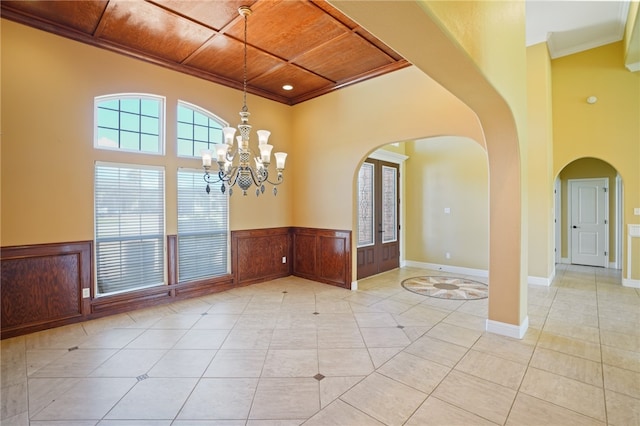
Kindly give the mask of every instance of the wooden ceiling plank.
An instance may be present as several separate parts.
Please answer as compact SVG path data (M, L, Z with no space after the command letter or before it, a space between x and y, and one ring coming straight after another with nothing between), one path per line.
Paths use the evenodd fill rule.
M121 46L129 45L138 51L147 51L152 55L161 57L180 63L214 34L214 30L199 23L184 18L157 6L153 3L121 0L111 0L114 4L114 8L109 8L104 20L105 24L101 33L100 38L116 43Z
M193 58L197 56L207 49L207 48L214 39L221 36L221 34L217 33L215 33L210 37L196 49L190 53L187 57L183 59L180 63L185 65L190 63L193 59Z
M100 19L96 28L94 32L93 33L93 37L99 39L101 36L103 31L106 24L106 16L108 16L109 12L109 10L115 8L114 3L110 1L106 6L101 15Z
M237 89L242 90L242 59L238 44L244 42L243 19L237 12L237 6L249 4L254 12L248 21L249 75L247 91L258 96L292 105L409 65L404 59L324 0L210 0L206 1L152 0L131 2L118 0L94 1L61 1L41 0L23 1L1 0L2 17L68 38ZM225 47L217 41L227 37L235 43L231 48L232 59L224 63ZM361 66L351 66L342 54L351 48L355 39L355 59ZM295 85L293 92L285 92L280 86L286 83ZM374 58L368 56L365 44L371 47ZM330 64L332 56L336 67ZM389 63L379 67L381 62Z
M48 1L15 1L2 0L0 4L3 18L6 18L48 31L53 32L57 29L66 29L70 31L85 34L93 33L104 10L108 4L108 0L96 1L79 1L75 2L65 1L52 2Z

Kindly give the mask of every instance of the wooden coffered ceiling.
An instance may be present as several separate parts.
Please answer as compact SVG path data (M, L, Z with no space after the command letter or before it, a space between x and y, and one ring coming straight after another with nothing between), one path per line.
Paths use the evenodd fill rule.
M244 21L237 11L240 6L250 6L253 12L248 19L248 56L247 91L260 96L291 105L322 95L349 85L405 67L409 63L354 22L323 0L185 0L23 1L1 0L2 17L82 42L130 56L233 88L242 89ZM288 92L281 87L287 83L294 89Z

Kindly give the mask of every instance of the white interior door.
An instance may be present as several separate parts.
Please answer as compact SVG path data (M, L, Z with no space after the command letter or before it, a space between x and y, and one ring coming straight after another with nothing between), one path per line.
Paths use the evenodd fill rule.
M570 211L571 263L585 265L607 267L608 221L608 179L604 178L586 179L569 180L570 202Z

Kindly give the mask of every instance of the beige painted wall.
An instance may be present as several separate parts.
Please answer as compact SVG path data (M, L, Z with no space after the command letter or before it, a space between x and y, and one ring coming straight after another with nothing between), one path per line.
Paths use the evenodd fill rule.
M510 324L523 324L527 315L528 241L528 192L529 164L526 157L528 148L527 97L527 62L525 46L525 1L496 2L492 1L437 1L422 0L423 7L436 17L468 54L483 76L500 96L496 97L490 92L479 92L467 87L467 93L462 97L479 116L485 133L489 163L490 185L490 246L489 279L493 286L489 299L489 319Z
M393 142L411 140L429 136L460 135L476 140L482 140L480 128L476 117L470 109L423 73L415 68L410 67L294 106L294 154L299 158L314 159L310 161L293 163L296 179L294 190L295 206L293 221L293 226L310 226L333 229L352 229L355 222L355 197L354 188L360 163L375 149Z
M478 116L487 148L490 178L490 238L489 279L491 283L489 301L489 319L493 322L522 326L526 320L526 203L526 165L521 162L520 151L526 142L526 57L524 45L524 2L442 2L414 1L392 2L357 2L329 0L333 4L359 23L468 105Z
M488 217L489 209L487 160L485 150L473 140L457 137L437 137L406 143L406 154L410 157L406 162L405 180L412 183L408 186L405 197L406 215L406 259L411 261L470 268L484 271L488 270ZM449 260L445 255L448 251L451 256ZM445 208L449 208L450 213L445 213Z
M546 43L541 43L527 48L527 96L528 144L526 154L529 175L528 187L528 277L541 278L549 282L554 275L555 268L554 203L553 190L554 186L553 163L552 89L551 72L551 62Z
M640 72L631 73L624 66L623 41L552 60L554 151L554 175L558 174L566 165L577 159L588 157L600 159L611 165L620 175L624 184L623 217L623 228L626 232L627 224L640 224L640 216L633 215L633 208L640 208L640 113ZM638 275L626 276L626 249L623 253L623 278L640 279ZM585 99L591 95L598 97L598 103L588 104ZM634 257L633 262L640 263L640 257Z
M166 225L168 234L176 234L176 172L178 167L200 168L201 160L177 158L175 145L176 131L176 102L182 100L201 106L235 126L239 121L238 112L243 104L241 92L156 66L40 31L2 19L2 110L3 114L2 177L2 245L6 246L93 239L93 174L95 161L161 165L165 167L166 185ZM166 96L166 155L143 155L93 149L93 101L95 96L123 92L149 93ZM287 169L285 183L280 186L277 198L269 194L256 200L255 193L243 198L238 191L231 199L230 229L243 229L288 226L292 223L294 180ZM279 149L290 152L289 163L296 163L297 157L291 146L291 107L249 95L248 104L254 129L267 128L272 131L272 143Z
M286 181L276 199L232 198L231 229L294 225L352 230L354 219L353 188L357 167L370 151L389 142L456 134L483 143L486 133L494 150L491 162L493 181L490 191L494 225L504 224L504 231L492 236L494 249L508 255L494 257L498 293L492 299L491 318L518 325L526 313L526 299L523 295L528 251L539 244L527 244L530 186L526 183L531 160L518 167L520 154L527 156L527 87L524 81L527 63L524 48L524 2L426 2L455 40L436 55L426 53L427 44L415 43L423 34L424 16L417 14L402 14L405 3L376 6L389 8L389 13L380 13L366 5L367 13L378 13L381 26L393 24L382 40L407 49L406 55L420 65L368 81L292 108L250 96L249 104L255 129L262 123L274 132L274 145L290 152ZM197 166L199 162L171 157L137 156L98 152L92 148L92 100L95 95L133 90L166 95L168 106L180 98L203 106L235 125L241 98L239 92L40 32L2 20L2 118L2 245L91 239L93 234L92 187L93 163L97 158L113 161L140 161L167 166L167 206L176 205L170 170L182 165ZM608 128L613 137L598 146L586 142L581 129L588 126L587 134L599 135L598 119L576 119L570 114L588 94L579 93L576 71L593 62L572 56L553 63L554 127L556 134L554 174L573 159L588 155L616 157L615 166L625 178L625 223L639 223L628 211L640 205L640 159L637 134L629 130L630 123L637 123L639 100L629 100L638 90L638 73L622 75L615 64L598 67L597 73L608 74L604 80L614 81L615 112L609 116L620 120L621 126ZM446 89L416 68L437 67L446 75L449 65L457 71L439 79L458 82ZM459 62L460 53L446 50L458 42L473 61ZM167 232L175 232L175 212L167 211ZM571 92L555 101L557 80ZM499 146L516 140L517 149L500 152ZM175 131L170 123L167 130L169 154ZM521 253L525 261L517 262L509 253ZM487 82L503 98L493 96L487 87ZM591 75L590 79L600 87L602 78ZM620 128L630 141L619 141ZM474 110L482 112L482 126ZM399 9L399 19L388 19ZM558 110L564 124L557 126ZM41 206L48 212L44 220Z

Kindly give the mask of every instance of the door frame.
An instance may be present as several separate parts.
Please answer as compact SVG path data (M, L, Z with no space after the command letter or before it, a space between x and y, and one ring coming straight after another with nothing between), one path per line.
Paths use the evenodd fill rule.
M567 233L567 251L569 264L573 264L572 229L572 211L573 207L572 196L572 184L583 181L603 180L604 184L602 188L606 188L605 194L604 207L605 211L604 214L606 222L606 226L604 228L604 245L605 249L604 264L604 268L609 268L609 256L610 252L609 237L609 196L610 192L609 187L609 179L606 177L595 177L593 178L583 178L567 179L567 221L566 225Z
M410 156L399 153L379 148L363 158L355 170L354 191L357 187L358 173L362 164L367 158L393 163L399 166L400 179L398 185L398 196L399 200L398 223L401 225L398 236L400 239L400 256L399 263L401 268L406 266L405 251L405 240L406 227L402 226L405 222L405 215L404 188L405 162ZM351 283L351 290L357 290L357 285L358 281L357 279ZM354 237L353 242L353 252L357 254L357 242ZM357 203L354 203L354 218L357 217ZM401 143L393 143L389 145L399 146ZM354 258L353 266L357 268L357 264ZM353 226L357 227L357 221L355 221Z
M562 235L561 231L562 225L561 226L562 218L562 190L561 192L562 184L560 178L557 176L554 185L554 213L555 249L555 263L558 264L562 263Z
M409 156L380 148L373 152L362 160L363 163L368 158L394 163L399 165L400 180L398 190L399 204L398 221L401 225L399 236L401 238L400 251L400 267L406 266L405 251L405 243L406 239L404 238L406 230L403 225L406 223L405 218L405 208L406 202L404 202L404 176L406 176L405 169L405 162L409 157ZM391 144L398 147L400 143Z
M622 177L617 172L615 182L615 212L613 213L616 217L615 232L614 238L615 238L616 257L614 263L609 265L610 268L618 269L622 270L623 266L623 231L624 227L623 216L624 209L623 207L624 193Z

